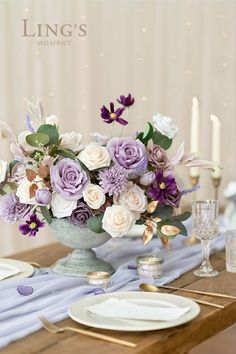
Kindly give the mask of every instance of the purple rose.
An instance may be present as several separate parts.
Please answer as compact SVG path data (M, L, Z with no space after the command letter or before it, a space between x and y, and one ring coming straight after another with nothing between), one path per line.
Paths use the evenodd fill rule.
M42 189L37 189L35 198L37 203L40 205L47 205L51 202L52 198L52 194L51 193L48 189L44 188L40 188Z
M78 203L76 209L74 209L70 217L68 217L68 220L75 225L79 226L80 227L85 227L89 218L92 216L92 213L90 209L85 203L78 201Z
M163 169L167 168L168 163L168 159L165 150L163 149L158 145L155 145L155 144L148 148L148 155L150 164L158 169Z
M140 174L145 172L148 163L148 159L146 150L144 145L140 140L135 140L131 137L122 137L118 138L114 138L109 141L107 145L107 148L110 154L113 161L123 167L129 172Z
M51 183L53 188L56 192L60 193L63 198L69 200L77 200L81 198L83 190L90 181L90 180L85 171L83 171L79 162L67 158L63 158L65 159L60 160L56 165L52 167L51 172Z

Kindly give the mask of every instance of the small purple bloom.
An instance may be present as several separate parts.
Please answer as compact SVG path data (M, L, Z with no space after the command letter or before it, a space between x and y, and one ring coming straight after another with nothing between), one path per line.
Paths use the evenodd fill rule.
M162 170L156 170L155 175L155 181L149 186L148 190L148 194L152 199L157 201L162 204L170 205L171 206L178 207L181 197L181 193L178 189L174 176L170 174L166 175L167 176L164 175Z
M32 214L26 222L26 224L23 224L19 225L19 231L24 235L30 234L29 235L30 237L34 237L39 230L39 228L41 228L45 226L45 223L40 220L37 216L36 214Z
M78 161L74 161L68 158L63 158L65 159L60 160L56 165L52 167L51 172L51 183L53 188L56 192L60 193L63 198L69 200L77 200L82 197L82 193L84 189L90 181L90 180L85 171L83 171L79 162Z
M128 174L126 169L125 168L118 165L115 165L107 169L100 171L99 176L100 181L99 183L106 193L110 196L114 195L115 194L122 193L126 188L128 181Z
M141 185L146 186L150 185L155 179L155 173L151 171L149 171L145 173L140 177L139 181Z
M109 141L107 145L107 148L113 161L117 164L123 167L130 173L141 174L145 172L147 168L148 160L147 153L144 145L140 140L135 140L131 137L122 137L118 138L114 138Z
M185 189L181 191L181 195L186 195L193 192L197 191L200 187L200 185L195 185L197 186L194 186L189 189Z
M137 266L133 265L129 265L126 267L130 270L136 270L137 268Z
M135 99L130 95L132 94L128 94L128 96L121 95L119 99L117 99L118 103L119 103L125 107L129 107L133 105L135 101Z
M76 209L74 209L71 215L71 216L68 217L68 220L75 225L79 226L80 227L85 227L87 224L88 219L92 216L92 213L89 207L84 202L78 201Z
M42 189L37 189L35 198L37 203L37 204L42 205L47 205L51 202L52 198L52 194L49 190L45 188L40 188Z
M33 292L33 288L30 286L19 285L18 287L17 285L17 291L20 295L27 296L31 295Z
M21 203L15 193L10 193L5 195L0 198L0 216L3 217L6 222L11 223L15 223L22 219L23 219L28 216L31 211L33 207L32 205Z
M114 108L114 104L112 101L110 104L110 110L103 105L101 109L100 108L101 116L104 120L104 122L108 123L109 124L113 123L115 121L123 125L127 125L128 123L126 120L121 117L122 113L125 111L125 107L119 108L115 110Z

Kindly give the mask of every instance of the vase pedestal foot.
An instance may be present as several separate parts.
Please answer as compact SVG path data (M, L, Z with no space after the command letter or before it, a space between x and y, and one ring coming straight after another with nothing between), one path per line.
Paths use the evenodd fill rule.
M60 274L68 276L72 276L85 278L88 272L99 271L109 272L111 274L115 272L114 268L108 263L96 257L96 253L92 249L82 250L76 250L73 251L71 255L70 255L64 260L60 261L53 267L53 271Z

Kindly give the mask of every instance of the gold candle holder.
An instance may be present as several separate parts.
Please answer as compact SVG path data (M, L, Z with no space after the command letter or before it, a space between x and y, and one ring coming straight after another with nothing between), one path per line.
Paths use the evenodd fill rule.
M212 179L214 190L214 199L217 200L218 200L219 194L219 189L221 181L221 177L212 177Z
M190 237L186 239L185 244L189 246L194 245L198 243L199 243L199 241L195 236L193 232L192 233ZM197 176L192 176L188 177L190 178L190 183L193 188L194 186L198 185L200 176L199 175ZM196 200L196 191L194 191L193 194L193 202L197 201Z

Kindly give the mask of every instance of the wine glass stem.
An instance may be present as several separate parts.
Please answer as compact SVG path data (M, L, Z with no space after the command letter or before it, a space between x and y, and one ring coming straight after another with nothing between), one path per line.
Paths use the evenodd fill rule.
M203 257L204 261L203 259L202 267L207 268L205 269L210 268L211 268L210 259L209 261L210 249L210 240L202 240L201 243L202 243Z

